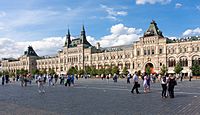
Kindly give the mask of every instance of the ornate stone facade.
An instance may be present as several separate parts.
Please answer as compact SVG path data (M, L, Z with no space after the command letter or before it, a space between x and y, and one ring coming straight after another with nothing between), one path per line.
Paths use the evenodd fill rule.
M17 61L2 60L2 70L14 71L14 72L18 69L24 68L30 71L35 68L40 69L47 69L45 70L53 69L59 74L65 74L68 69L73 66L77 66L79 70L86 66L92 66L98 68L105 68L110 67L116 65L122 70L126 66L131 73L135 71L141 70L143 72L148 65L152 68L151 72L159 73L161 68L163 64L167 66L169 73L174 73L173 69L176 63L180 62L183 67L183 71L182 71L185 75L189 75L191 72L190 68L192 65L192 61L198 60L200 64L200 37L196 36L178 40L171 40L163 36L161 31L159 30L155 21L152 21L149 27L142 37L139 38L139 40L130 45L118 46L103 48L101 48L99 43L97 43L97 47L93 46L87 41L84 26L83 26L80 37L72 40L71 41L69 29L66 37L66 41L62 51L58 52L57 56L51 57L45 57L31 56L25 55L19 58L19 60Z

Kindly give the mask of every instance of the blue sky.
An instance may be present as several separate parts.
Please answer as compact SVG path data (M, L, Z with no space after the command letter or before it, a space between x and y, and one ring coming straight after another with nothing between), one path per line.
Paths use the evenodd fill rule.
M0 15L0 48L1 57L16 57L23 54L28 45L32 45L40 55L48 55L55 54L60 49L64 43L64 37L69 27L72 36L75 37L79 35L83 23L85 26L89 41L94 44L98 41L104 47L118 45L130 44L132 42L139 39L139 35L140 37L148 27L152 19L156 21L160 29L166 37L176 37L176 38L188 36L199 35L200 33L200 0L14 0L1 0Z

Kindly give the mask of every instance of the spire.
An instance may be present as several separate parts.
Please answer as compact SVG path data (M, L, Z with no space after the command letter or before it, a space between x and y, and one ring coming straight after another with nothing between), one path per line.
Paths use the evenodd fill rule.
M85 29L83 24L80 37L82 41L82 43L85 43L86 40L87 42L86 38Z
M70 30L68 28L68 34L67 32L65 44L64 46L66 47L70 47L69 46L71 43L70 35L71 37L70 32Z
M151 22L149 27L147 31L144 33L144 37L151 36L159 36L163 37L162 33L159 29L156 22L153 20L151 21L153 22Z
M68 28L68 34L66 34L70 36L70 30Z
M81 36L80 34L81 43L85 45L86 46L91 46L91 44L87 41L86 37L86 33L85 30L84 25L82 25Z
M85 36L85 30L84 25L82 25L81 36Z

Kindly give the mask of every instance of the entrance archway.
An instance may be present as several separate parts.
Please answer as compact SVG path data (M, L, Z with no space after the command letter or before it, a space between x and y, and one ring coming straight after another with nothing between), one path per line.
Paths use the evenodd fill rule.
M151 63L147 63L145 66L145 73L148 66L149 68L150 66L150 73L155 73L153 64Z

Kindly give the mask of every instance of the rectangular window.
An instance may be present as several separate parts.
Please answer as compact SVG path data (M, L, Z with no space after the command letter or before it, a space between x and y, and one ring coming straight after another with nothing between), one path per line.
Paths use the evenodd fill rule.
M137 56L141 55L140 54L140 51L137 51Z
M162 49L160 49L159 52L159 54L162 54Z
M144 55L146 55L146 50L144 50Z
M152 56L154 53L154 49L152 49Z
M150 55L150 50L148 50L148 55Z

